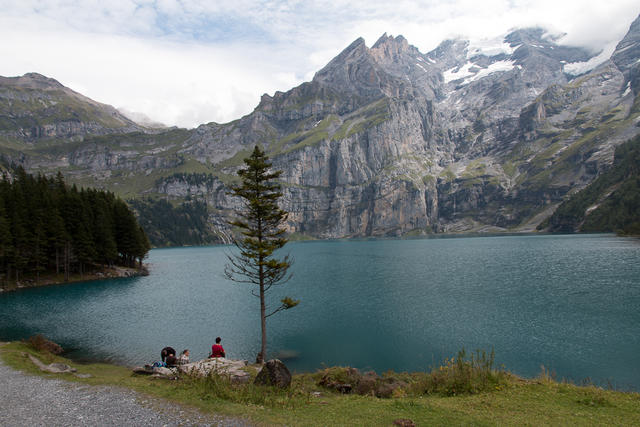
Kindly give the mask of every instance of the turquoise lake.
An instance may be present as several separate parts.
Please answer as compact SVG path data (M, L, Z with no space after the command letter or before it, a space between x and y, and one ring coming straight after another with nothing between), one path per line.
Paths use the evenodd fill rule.
M285 294L301 300L300 306L268 318L269 356L281 357L293 371L312 371L326 365L347 365L380 372L424 370L461 350L494 349L497 362L512 372L529 377L537 376L543 366L563 378L579 383L588 379L599 385L610 385L623 390L640 390L640 240L603 235L526 235L514 236L439 238L415 240L331 241L290 243L285 247L295 259L293 280L267 295L274 304ZM53 286L0 294L0 339L16 340L39 332L63 345L75 359L100 359L128 365L139 365L159 360L161 348L169 344L179 351L189 347L193 359L205 357L216 336L221 336L229 358L254 360L260 344L259 299L251 295L249 286L227 281L222 274L231 246L153 249L147 259L152 273L145 277Z

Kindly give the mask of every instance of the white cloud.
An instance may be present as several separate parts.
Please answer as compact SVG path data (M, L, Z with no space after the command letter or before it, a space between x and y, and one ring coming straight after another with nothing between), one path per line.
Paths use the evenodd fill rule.
M193 126L210 121L225 122L249 113L257 104L262 93L288 89L306 80L356 38L363 35L369 46L383 33L403 35L423 52L433 49L443 39L458 35L474 39L491 39L515 27L541 25L554 33L567 33L562 43L588 47L597 52L614 45L625 33L640 10L636 0L617 0L605 3L593 0L484 0L423 1L323 0L308 2L293 0L239 0L233 1L175 0L0 0L0 56L7 59L0 62L0 75L17 75L34 71L50 76L98 101L145 114L153 119L170 125Z

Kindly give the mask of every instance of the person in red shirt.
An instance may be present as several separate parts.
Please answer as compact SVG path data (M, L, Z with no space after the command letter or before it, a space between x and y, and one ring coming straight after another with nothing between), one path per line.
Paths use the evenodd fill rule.
M225 351L221 344L220 345L221 339L222 338L218 337L215 339L216 344L212 345L211 353L208 358L226 357Z

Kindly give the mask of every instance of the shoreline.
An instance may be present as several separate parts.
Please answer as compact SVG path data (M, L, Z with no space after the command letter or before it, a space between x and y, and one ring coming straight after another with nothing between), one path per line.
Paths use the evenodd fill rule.
M0 294L22 290L57 285L62 285L81 282L89 282L125 278L148 276L149 272L148 264L144 264L141 268L137 268L116 266L97 269L88 273L82 275L78 274L71 275L68 281L64 281L64 274L43 274L37 282L35 278L30 277L17 282L13 282L9 285L0 285Z
M554 424L637 425L640 418L639 393L613 391L590 385L576 385L556 380L546 372L535 378L525 379L509 373L489 372L480 365L473 368L474 376L461 378L452 360L438 370L416 373L398 373L381 377L344 367L328 367L316 373L292 375L290 387L285 390L253 384L258 374L255 368L248 368L249 380L241 384L233 384L230 377L218 376L203 378L180 376L165 378L160 375L137 375L128 368L105 364L80 365L63 357L36 350L25 343L13 341L0 346L0 368L7 367L0 375L7 382L14 419L28 419L24 416L33 413L42 418L36 407L44 407L48 413L52 406L65 408L57 417L79 414L86 405L84 396L88 393L92 396L114 388L141 393L143 403L158 402L161 408L178 408L176 423L152 425L203 425L195 421L215 417L234 425L361 425L384 426L447 425L470 424L493 425ZM86 415L102 413L98 422L116 417L124 411L97 398L98 406ZM43 399L43 387L65 381L65 390L73 389L71 393L55 392ZM25 381L37 381L38 387L28 387L24 398L16 398L10 386L20 390L25 389ZM43 370L29 354L52 369L60 369L59 373ZM118 425L142 425L122 422ZM228 425L218 421L212 425ZM130 411L124 409L129 421ZM76 409L79 398L82 404ZM468 361L464 366L472 368ZM83 386L76 389L74 383Z

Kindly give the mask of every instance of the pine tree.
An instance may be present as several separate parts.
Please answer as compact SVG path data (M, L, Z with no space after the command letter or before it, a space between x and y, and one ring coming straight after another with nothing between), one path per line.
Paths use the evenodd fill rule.
M277 202L282 195L279 184L273 181L281 175L281 171L270 172L271 163L264 152L257 145L250 157L244 160L246 168L238 171L242 184L232 188L232 194L243 199L244 210L238 213L238 218L229 224L240 229L243 238L235 238L234 243L239 250L238 255L228 255L229 262L225 267L225 274L231 280L241 283L246 283L258 286L258 295L252 290L252 295L259 296L262 339L261 337L261 350L257 357L260 362L266 358L267 341L266 326L266 318L280 311L295 307L300 302L287 297L281 300L281 304L268 314L264 295L272 286L285 283L291 276L286 274L293 261L286 255L281 260L273 256L274 251L283 247L287 242L281 224L286 220L288 213L278 207Z
M13 239L10 227L10 222L5 212L3 200L0 200L0 272L4 271L5 272L0 281L0 284L8 282L10 271L8 266L10 261L13 247ZM0 194L1 199L2 194Z

